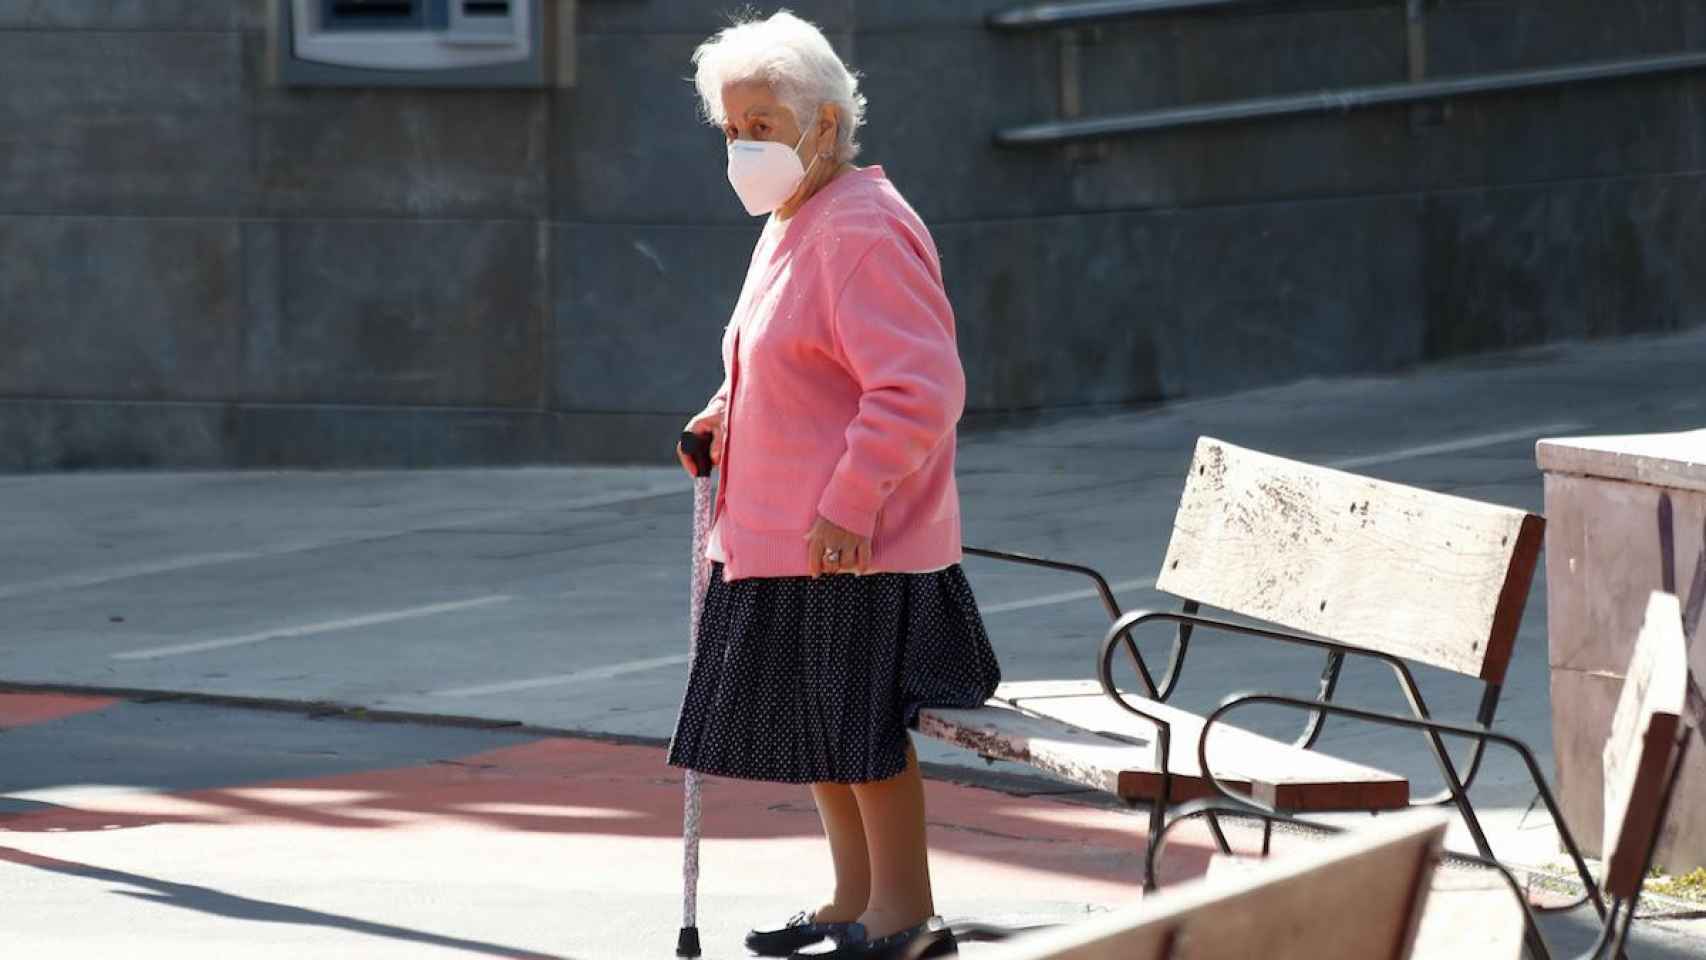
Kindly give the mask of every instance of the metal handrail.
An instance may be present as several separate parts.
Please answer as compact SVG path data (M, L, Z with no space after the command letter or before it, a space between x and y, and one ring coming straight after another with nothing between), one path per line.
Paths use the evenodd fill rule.
M1040 146L1097 140L1215 124L1325 113L1341 113L1362 107L1409 104L1592 82L1706 70L1706 50L1686 53L1362 87L1316 93L1284 95L1102 117L1062 120L998 130L994 140L1001 146Z
M1266 0L1079 0L1079 2L1047 3L998 11L988 15L987 24L991 30L1015 31L1074 27L1147 16L1240 6L1249 6Z

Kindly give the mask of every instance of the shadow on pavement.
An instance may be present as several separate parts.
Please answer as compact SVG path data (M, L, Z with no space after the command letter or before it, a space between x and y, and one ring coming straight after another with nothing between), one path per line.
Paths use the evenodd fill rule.
M134 887L140 889L110 891L118 895L240 921L323 927L513 960L572 960L558 955L544 954L415 930L261 900L233 895L201 886L182 884L125 872L38 855L0 845L0 861L59 874Z

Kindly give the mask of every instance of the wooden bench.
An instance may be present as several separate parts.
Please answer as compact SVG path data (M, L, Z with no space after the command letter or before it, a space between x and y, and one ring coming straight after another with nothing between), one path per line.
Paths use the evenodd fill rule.
M1409 955L1447 824L1442 814L1421 812L1400 816L1326 842L1306 854L1265 862L1259 868L1228 877L1198 880L1099 919L1017 938L990 953L990 960L1170 960L1174 958L1263 958L1267 960L1403 960Z
M927 709L920 714L918 731L993 758L1029 764L1051 775L1151 806L1151 839L1160 834L1168 806L1214 794L1213 779L1285 811L1390 810L1458 798L1460 788L1443 797L1412 798L1406 777L1315 751L1324 716L1310 717L1296 741L1284 742L1220 724L1204 739L1204 718L1166 703L1179 683L1194 632L1211 631L1311 648L1325 655L1317 702L1331 703L1345 657L1364 657L1388 664L1417 717L1431 716L1410 669L1420 663L1474 677L1485 685L1474 727L1491 726L1542 541L1544 521L1532 514L1252 452L1209 438L1200 439L1188 473L1156 588L1183 600L1180 610L1121 612L1103 576L1089 567L969 547L968 554L1080 573L1093 579L1113 622L1101 645L1093 680L1004 683L984 707L969 710ZM1171 627L1172 647L1167 673L1157 681L1133 636L1137 628L1159 624ZM1455 773L1442 738L1430 732L1421 738L1443 770ZM1466 788L1479 768L1482 746L1478 744L1457 787ZM1263 625L1203 616L1206 605ZM1150 844L1144 883L1155 885L1154 843ZM1483 855L1492 856L1471 810L1467 813ZM1116 660L1130 663L1130 681L1115 682ZM1205 749L1212 751L1214 779L1201 766Z
M1004 960L1101 960L1188 957L1338 958L1413 957L1417 960L1515 960L1527 948L1533 960L1552 957L1517 880L1509 869L1489 859L1477 863L1493 873L1476 875L1474 858L1460 858L1452 870L1438 870L1444 815L1417 812L1346 831L1305 854L1265 860L1233 872L1218 871L1104 919L1013 939ZM1697 734L1683 719L1690 679L1680 603L1671 594L1653 593L1603 754L1608 855L1599 885L1585 872L1589 901L1598 908L1604 924L1588 960L1623 956L1636 905L1692 739ZM1536 777L1539 769L1531 751L1512 737L1488 733L1486 738L1515 747ZM963 932L986 939L1010 939L1007 930L969 925ZM1552 816L1560 816L1550 789L1537 780ZM1566 844L1574 854L1576 843L1561 818L1556 821ZM1256 810L1275 821L1302 822ZM1298 708L1311 708L1311 702L1292 698Z
M1608 851L1600 889L1613 900L1606 915L1606 957L1621 956L1641 891L1692 740L1698 733L1683 721L1690 683L1688 642L1682 631L1682 607L1676 596L1655 591L1651 598L1614 715L1613 728L1602 754L1604 778L1604 845ZM1560 829L1568 831L1560 817Z
M1523 760L1574 864L1588 896L1602 919L1602 935L1589 957L1621 957L1641 891L1695 731L1683 720L1690 678L1681 604L1673 594L1652 593L1614 716L1613 729L1603 749L1606 858L1598 881L1588 867L1530 748L1515 737L1489 732L1466 731L1451 724L1391 717L1388 721L1406 726L1428 725L1443 733L1476 737L1511 748ZM1464 957L1517 957L1525 944L1534 960L1551 957L1516 878L1508 868L1489 859L1458 858L1491 870L1512 896L1505 898L1487 898L1486 888L1448 889L1428 911L1450 911L1453 915L1425 917L1416 956L1433 960L1459 960ZM1254 702L1357 717L1364 712L1335 705L1324 707L1303 699L1256 695L1231 698L1210 717L1211 725L1228 710ZM1220 796L1230 809L1252 810L1251 800L1229 789ZM1254 814L1275 822L1301 823L1257 808Z

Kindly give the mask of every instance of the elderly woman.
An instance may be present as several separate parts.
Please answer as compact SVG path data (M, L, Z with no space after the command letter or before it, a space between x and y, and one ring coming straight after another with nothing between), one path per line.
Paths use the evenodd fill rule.
M922 780L907 731L922 706L978 706L993 692L1000 671L961 567L961 528L955 477L956 425L964 405L964 378L936 248L924 224L879 167L854 166L865 105L857 81L816 27L783 11L765 20L740 22L707 40L693 56L703 112L726 136L729 181L748 214L768 215L723 341L724 383L687 430L713 434L713 460L722 477L707 555L713 565L690 674L668 762L715 776L810 784L834 864L834 891L778 929L752 931L746 945L763 956L787 956L815 944L826 957L936 957L958 953L952 935L935 915L928 870Z

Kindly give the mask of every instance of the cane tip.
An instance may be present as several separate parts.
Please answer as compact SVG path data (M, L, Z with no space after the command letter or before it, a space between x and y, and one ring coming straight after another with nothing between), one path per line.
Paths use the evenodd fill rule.
M676 957L689 958L698 958L701 954L699 934L696 926L691 926L680 929L676 951Z

